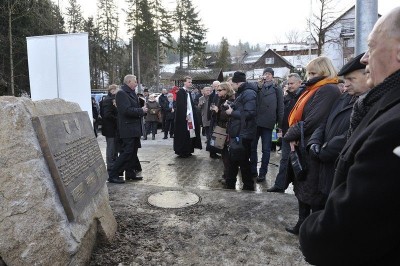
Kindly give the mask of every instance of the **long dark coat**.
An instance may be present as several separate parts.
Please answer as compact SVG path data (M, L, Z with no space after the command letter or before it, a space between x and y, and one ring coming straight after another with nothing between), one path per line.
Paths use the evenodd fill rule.
M311 136L314 132L327 118L332 107L335 102L341 95L339 88L336 84L327 84L320 87L308 101L303 109L302 121L304 121L304 135L305 143L307 144ZM325 201L324 194L320 193L318 188L319 184L319 161L312 159L307 153L305 160L308 166L307 178L303 181L298 181L291 177L293 182L295 195L300 201L312 206L323 205ZM297 123L290 127L284 137L284 140L288 142L295 141L300 141L300 132ZM288 175L290 175L292 171L288 171Z
M284 108L283 91L279 86L274 83L268 84L263 84L262 88L258 91L257 96L257 115L256 120L257 126L270 129L274 129L275 125L278 124L278 127L281 128L284 114Z
M319 156L320 163L319 176L319 191L323 193L327 197L331 188L333 180L335 166L335 162L338 157L340 152L345 144L347 139L347 134L350 124L350 117L354 102L355 97L346 93L338 99L332 108L330 113L326 122L316 129L310 138L308 145L309 146L313 144L317 144L322 145Z
M174 136L174 141L173 145L175 153L179 155L184 155L189 154L194 152L194 148L202 149L202 145L200 135L200 126L198 118L197 111L189 92L189 95L192 106L194 122L195 129L195 133L196 137L190 139L190 134L187 128L186 111L187 113L187 93L184 88L180 88L177 94L176 102Z
M126 138L141 137L142 133L142 127L141 123L144 112L140 105L139 99L135 92L130 89L125 83L116 95L116 102L118 113L118 126L120 138Z
M305 220L300 229L300 241L301 249L307 261L315 265L400 265L400 200L399 194L400 180L400 157L394 153L394 149L400 147L400 70L379 85L392 89L374 104L350 137L340 154L336 169L333 185L324 210L312 214Z
M102 102L101 106L102 120L102 125L101 129L102 131L102 135L106 137L112 138L116 137L117 129L117 109L113 104L113 99L115 99L115 96L109 95L107 95Z

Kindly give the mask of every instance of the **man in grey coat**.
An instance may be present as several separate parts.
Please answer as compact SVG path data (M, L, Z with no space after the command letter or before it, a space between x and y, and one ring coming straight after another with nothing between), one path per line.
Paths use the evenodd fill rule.
M265 181L266 175L268 171L268 166L270 158L270 154L272 139L272 132L276 124L278 124L278 128L281 128L284 112L283 91L276 85L274 79L273 80L274 70L268 66L263 72L262 84L257 94L257 115L256 119L257 129L257 134L251 145L251 155L250 159L251 163L251 171L253 176L257 176L257 182ZM257 175L257 168L258 156L257 151L258 141L261 136L262 148L262 155L261 166Z

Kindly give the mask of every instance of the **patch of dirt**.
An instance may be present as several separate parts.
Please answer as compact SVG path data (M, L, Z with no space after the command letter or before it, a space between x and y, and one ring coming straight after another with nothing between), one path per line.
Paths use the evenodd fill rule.
M90 265L265 265L308 265L304 260L298 248L298 239L284 230L285 226L294 224L297 218L297 206L293 195L272 193L266 194L244 193L220 190L204 190L190 191L201 196L202 201L195 205L180 209L164 209L151 206L147 202L147 198L150 194L168 189L152 186L113 186L109 188L110 196L110 203L119 226L114 241L110 244L97 246L92 255Z

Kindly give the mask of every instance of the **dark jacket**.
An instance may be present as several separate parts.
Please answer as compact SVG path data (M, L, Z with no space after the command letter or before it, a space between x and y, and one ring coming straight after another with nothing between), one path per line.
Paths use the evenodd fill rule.
M138 98L135 92L130 89L125 83L121 88L116 95L116 102L118 113L118 126L120 138L127 138L140 137L142 134L141 117L143 117L144 113L143 109L140 107L140 103Z
M166 119L167 120L174 120L175 116L176 106L176 101L173 101L172 103L172 107L170 107L169 102L169 100L166 105L167 106L164 106L165 113ZM174 109L174 112L172 112L172 109Z
M270 129L274 129L276 123L281 129L284 112L283 95L282 89L278 87L274 82L269 83L263 84L262 88L258 91L257 96L257 114L256 120L257 126Z
M290 113L298 99L304 90L304 87L302 86L298 88L296 92L290 92L288 91L286 95L284 97L284 113L282 123L282 128L281 126L282 132L283 137L284 135L287 131L289 127L288 122L288 118Z
M161 112L164 113L165 113L165 110L167 109L165 109L168 105L168 100L167 95L161 94L158 99L158 102L161 108Z
M229 117L226 113L226 107L224 107L224 105L225 101L229 101L231 104L233 103L235 99L235 95L230 96L232 97L226 98L227 97L222 98L218 97L218 101L217 106L219 111L217 112L219 113L213 112L212 113L212 121L213 127L215 126L219 126L223 128L227 128L228 127Z
M114 105L112 100L116 97L110 94L105 97L100 106L101 111L102 115L102 125L101 129L102 131L102 135L106 137L112 138L116 137L117 125L117 109Z
M339 155L339 154L346 142L348 129L350 124L350 117L355 99L352 95L345 93L338 99L332 108L330 113L326 122L320 125L314 132L310 138L308 145L317 144L321 145L321 148L319 156L320 163L319 178L319 189L324 195L328 196L332 184L334 173L334 164Z
M252 140L256 137L256 132L257 128L256 123L256 108L257 88L255 84L246 82L245 81L238 89L235 100L232 106L233 111L230 116L230 120L228 132L231 138L236 137L238 133L241 138ZM243 119L243 123L245 124L241 124Z
M386 79L376 87L384 86L391 90L385 94L374 104L346 143L339 156L332 188L324 210L312 214L305 220L300 229L300 241L301 249L307 261L317 265L400 265L400 226L400 201L399 194L400 180L399 176L400 157L394 154L394 149L400 146L400 70Z
M334 103L341 95L339 88L336 84L325 84L318 89L308 101L305 105L301 120L304 121L304 135L305 143L307 144L311 136L314 132L327 118ZM307 176L304 181L298 181L289 175L289 179L293 179L294 190L296 197L303 202L310 205L323 205L325 201L325 197L319 190L319 163L317 160L313 160L307 153L305 160L308 166ZM296 123L290 127L284 137L284 140L288 142L300 140L300 130ZM321 78L317 78L309 81L306 85L309 86L321 80ZM288 170L288 174L292 173Z

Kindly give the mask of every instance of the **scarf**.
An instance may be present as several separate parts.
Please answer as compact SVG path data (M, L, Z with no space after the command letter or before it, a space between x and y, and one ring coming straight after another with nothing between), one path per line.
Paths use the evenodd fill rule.
M387 78L382 82L368 92L365 97L359 99L355 102L350 118L350 126L347 135L348 140L352 134L359 124L376 102L380 99L393 88L397 86L399 82L400 78L400 69Z
M192 138L196 137L195 133L194 116L192 107L191 102L191 98L189 93L187 93L187 110L186 114L187 118L187 128L189 132L190 136L190 138Z
M305 106L310 99L318 90L321 86L328 84L337 84L338 82L338 78L334 77L336 78L324 78L311 85L306 87L306 89L302 95L300 96L295 105L291 111L289 115L289 126L291 126L301 120Z

